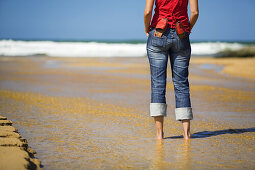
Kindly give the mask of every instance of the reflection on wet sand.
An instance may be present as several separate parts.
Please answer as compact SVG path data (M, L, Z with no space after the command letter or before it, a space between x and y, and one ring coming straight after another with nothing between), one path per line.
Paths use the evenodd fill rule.
M165 163L164 142L163 140L156 140L155 145L155 152L154 152L155 154L153 158L152 159L152 163L150 169L156 170L160 170L164 168L165 167L164 165Z
M179 160L176 161L181 163L180 169L191 169L191 146L190 148L191 140L189 139L187 140L183 140L183 144L182 142L181 144L177 146L178 153L176 153L180 155Z
M221 169L226 168L245 169L251 169L255 167L255 149L254 145L255 135L254 121L255 117L255 93L253 77L253 73L245 74L244 78L236 77L230 77L226 75L223 66L227 64L230 60L220 60L195 58L191 60L191 74L190 78L191 88L191 97L194 113L194 119L191 123L191 140L183 140L181 123L175 120L174 111L175 103L172 83L169 79L167 89L168 115L164 121L164 132L166 137L161 141L155 140L154 120L148 115L148 109L150 98L150 83L149 66L147 58L60 58L46 57L1 57L0 62L0 113L14 122L21 134L35 150L45 169ZM207 63L215 65L219 64L222 70L218 70L214 67L207 69L198 65ZM236 66L241 67L240 63L246 64L249 59L239 63L235 58L235 64L230 67ZM232 74L236 70L232 69L227 72ZM255 59L250 59L251 66Z
M192 162L191 155L191 140L185 140L181 139L176 143L175 143L174 147L170 147L168 143L164 140L156 140L155 143L155 149L154 156L152 159L150 169L154 169L158 170L171 168L178 169L191 169L191 160ZM172 150L168 153L167 150ZM170 148L165 148L168 147Z

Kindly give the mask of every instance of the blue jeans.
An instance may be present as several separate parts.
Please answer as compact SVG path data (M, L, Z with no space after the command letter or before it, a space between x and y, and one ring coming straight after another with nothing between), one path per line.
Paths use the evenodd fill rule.
M147 42L147 53L150 65L151 81L151 95L150 112L150 116L167 116L167 107L165 95L166 90L167 70L168 56L170 56L170 61L175 94L175 104L176 102L175 114L176 120L180 121L184 119L193 119L193 116L190 99L189 85L188 76L189 72L188 70L191 53L191 49L189 37L188 33L186 38L180 39L173 28L168 28L165 32L162 37L154 37L155 27L150 30L149 36Z

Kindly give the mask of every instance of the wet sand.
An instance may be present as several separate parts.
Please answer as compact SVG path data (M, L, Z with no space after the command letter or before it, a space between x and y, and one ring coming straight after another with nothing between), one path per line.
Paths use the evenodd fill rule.
M33 56L35 57L0 57L0 113L15 123L21 135L28 140L29 145L37 151L37 155L45 169L166 169L172 168L179 169L255 169L255 163L255 78L255 62L254 58L242 59L221 59L192 57L190 65L190 82L191 100L194 113L194 119L191 125L192 139L187 141L183 140L181 123L175 120L174 111L175 106L173 86L171 79L170 65L168 69L167 100L168 106L168 115L165 119L164 126L165 139L161 142L155 140L154 120L149 116L150 90L150 83L149 64L147 58L66 58Z

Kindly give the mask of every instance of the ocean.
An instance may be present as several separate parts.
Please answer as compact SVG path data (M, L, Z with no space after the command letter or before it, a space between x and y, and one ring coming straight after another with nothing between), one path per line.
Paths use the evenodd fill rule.
M39 55L58 57L146 57L146 41L82 41L65 41L43 40L22 40L2 39L0 42L0 56L41 56ZM238 42L210 41L197 41L191 42L192 54L194 56L215 56L218 52L229 49L232 50L237 50L242 48L247 45L254 45L255 43Z

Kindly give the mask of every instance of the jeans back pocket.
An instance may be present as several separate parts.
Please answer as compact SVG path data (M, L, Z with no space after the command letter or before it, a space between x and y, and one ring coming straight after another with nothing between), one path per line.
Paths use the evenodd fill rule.
M157 47L164 48L166 43L166 38L164 37L156 37L153 35L152 34L151 41L151 45L155 47Z

